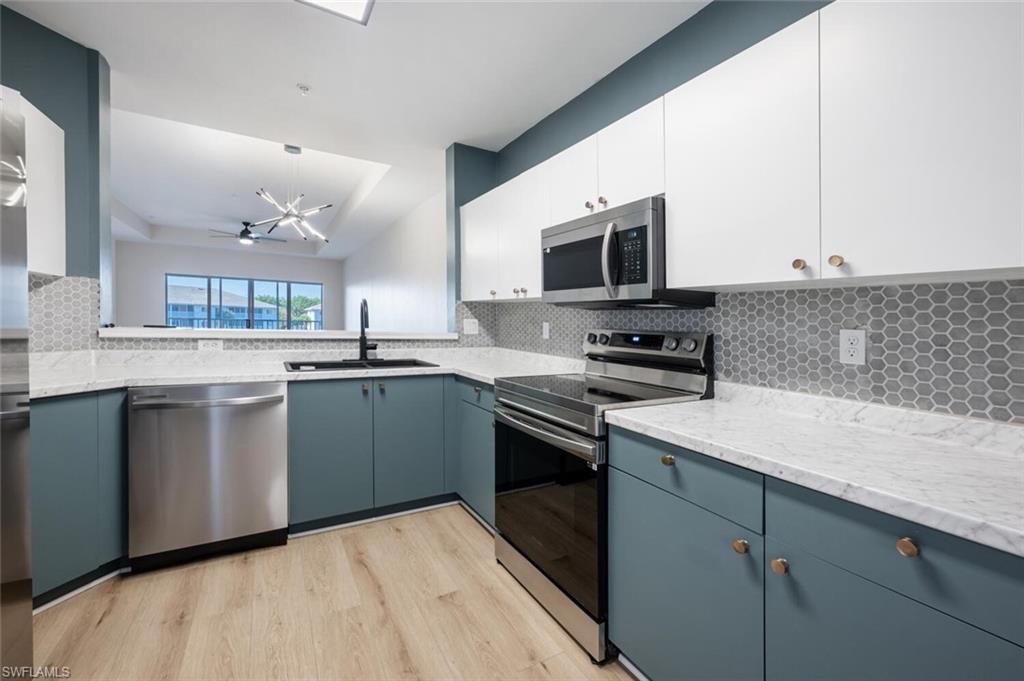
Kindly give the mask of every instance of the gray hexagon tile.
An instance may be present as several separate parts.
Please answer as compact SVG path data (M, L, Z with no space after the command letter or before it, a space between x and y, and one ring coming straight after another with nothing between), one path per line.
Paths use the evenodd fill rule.
M627 310L595 311L551 306L536 302L492 303L460 303L456 309L459 328L468 317L478 319L481 333L454 341L388 341L381 348L496 346L574 357L579 356L582 334L594 327L670 330L707 330L716 334L716 372L721 379L748 384L1024 424L1024 280L947 284L723 293L712 310ZM93 349L191 350L196 341L180 339L96 339L99 310L99 281L80 277L57 278L34 275L30 276L31 350L36 352ZM224 349L326 349L354 349L355 341L261 340L226 340ZM863 328L868 331L867 365L853 368L838 362L838 329ZM541 339L541 323L551 323L551 339Z

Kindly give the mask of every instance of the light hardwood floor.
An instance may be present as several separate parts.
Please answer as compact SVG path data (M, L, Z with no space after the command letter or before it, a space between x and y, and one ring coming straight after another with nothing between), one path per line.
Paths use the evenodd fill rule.
M68 665L74 679L121 679L137 681L156 679L462 679L471 680L566 679L631 681L629 674L615 662L599 668L494 559L492 538L461 506L451 506L291 540L287 546L249 552L135 576L115 578L35 616L35 665Z

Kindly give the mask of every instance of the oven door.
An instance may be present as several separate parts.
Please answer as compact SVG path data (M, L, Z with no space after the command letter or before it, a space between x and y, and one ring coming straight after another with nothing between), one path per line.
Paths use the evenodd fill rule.
M496 527L500 535L597 622L603 622L606 614L607 578L607 471L604 442L574 433L541 420L501 406L494 408L496 455Z

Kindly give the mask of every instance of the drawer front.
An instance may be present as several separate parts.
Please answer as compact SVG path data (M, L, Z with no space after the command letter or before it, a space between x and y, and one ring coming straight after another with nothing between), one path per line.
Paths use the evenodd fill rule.
M460 399L488 410L493 410L494 398L493 387L463 378L456 378L456 390Z
M759 533L763 531L763 476L758 473L707 457L703 455L638 434L612 427L609 437L608 453L610 465Z
M932 681L974 680L979 681L1009 681L1024 678L1024 649L784 543L771 536L765 536L765 560L786 559L788 571L781 575L768 568L765 578L765 677L767 681L863 681L867 680Z
M765 518L767 533L836 565L1018 644L1024 644L1024 559L838 499L769 477L766 481ZM910 538L919 552L916 557L905 557L896 546L901 538Z

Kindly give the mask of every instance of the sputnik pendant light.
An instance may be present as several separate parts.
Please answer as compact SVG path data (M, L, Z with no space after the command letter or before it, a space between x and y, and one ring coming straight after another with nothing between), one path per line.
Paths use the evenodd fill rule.
M289 189L287 202L283 205L279 202L268 192L261 187L256 194L280 211L280 215L253 223L249 227L256 227L273 223L266 233L271 234L278 226L292 226L301 237L307 241L310 234L326 243L330 241L320 232L311 225L307 218L331 207L333 204L326 204L306 209L301 209L300 204L304 197L302 193L292 194L297 183L298 169L298 157L301 153L301 148L293 145L284 145L285 151L296 156L293 162L293 182Z

